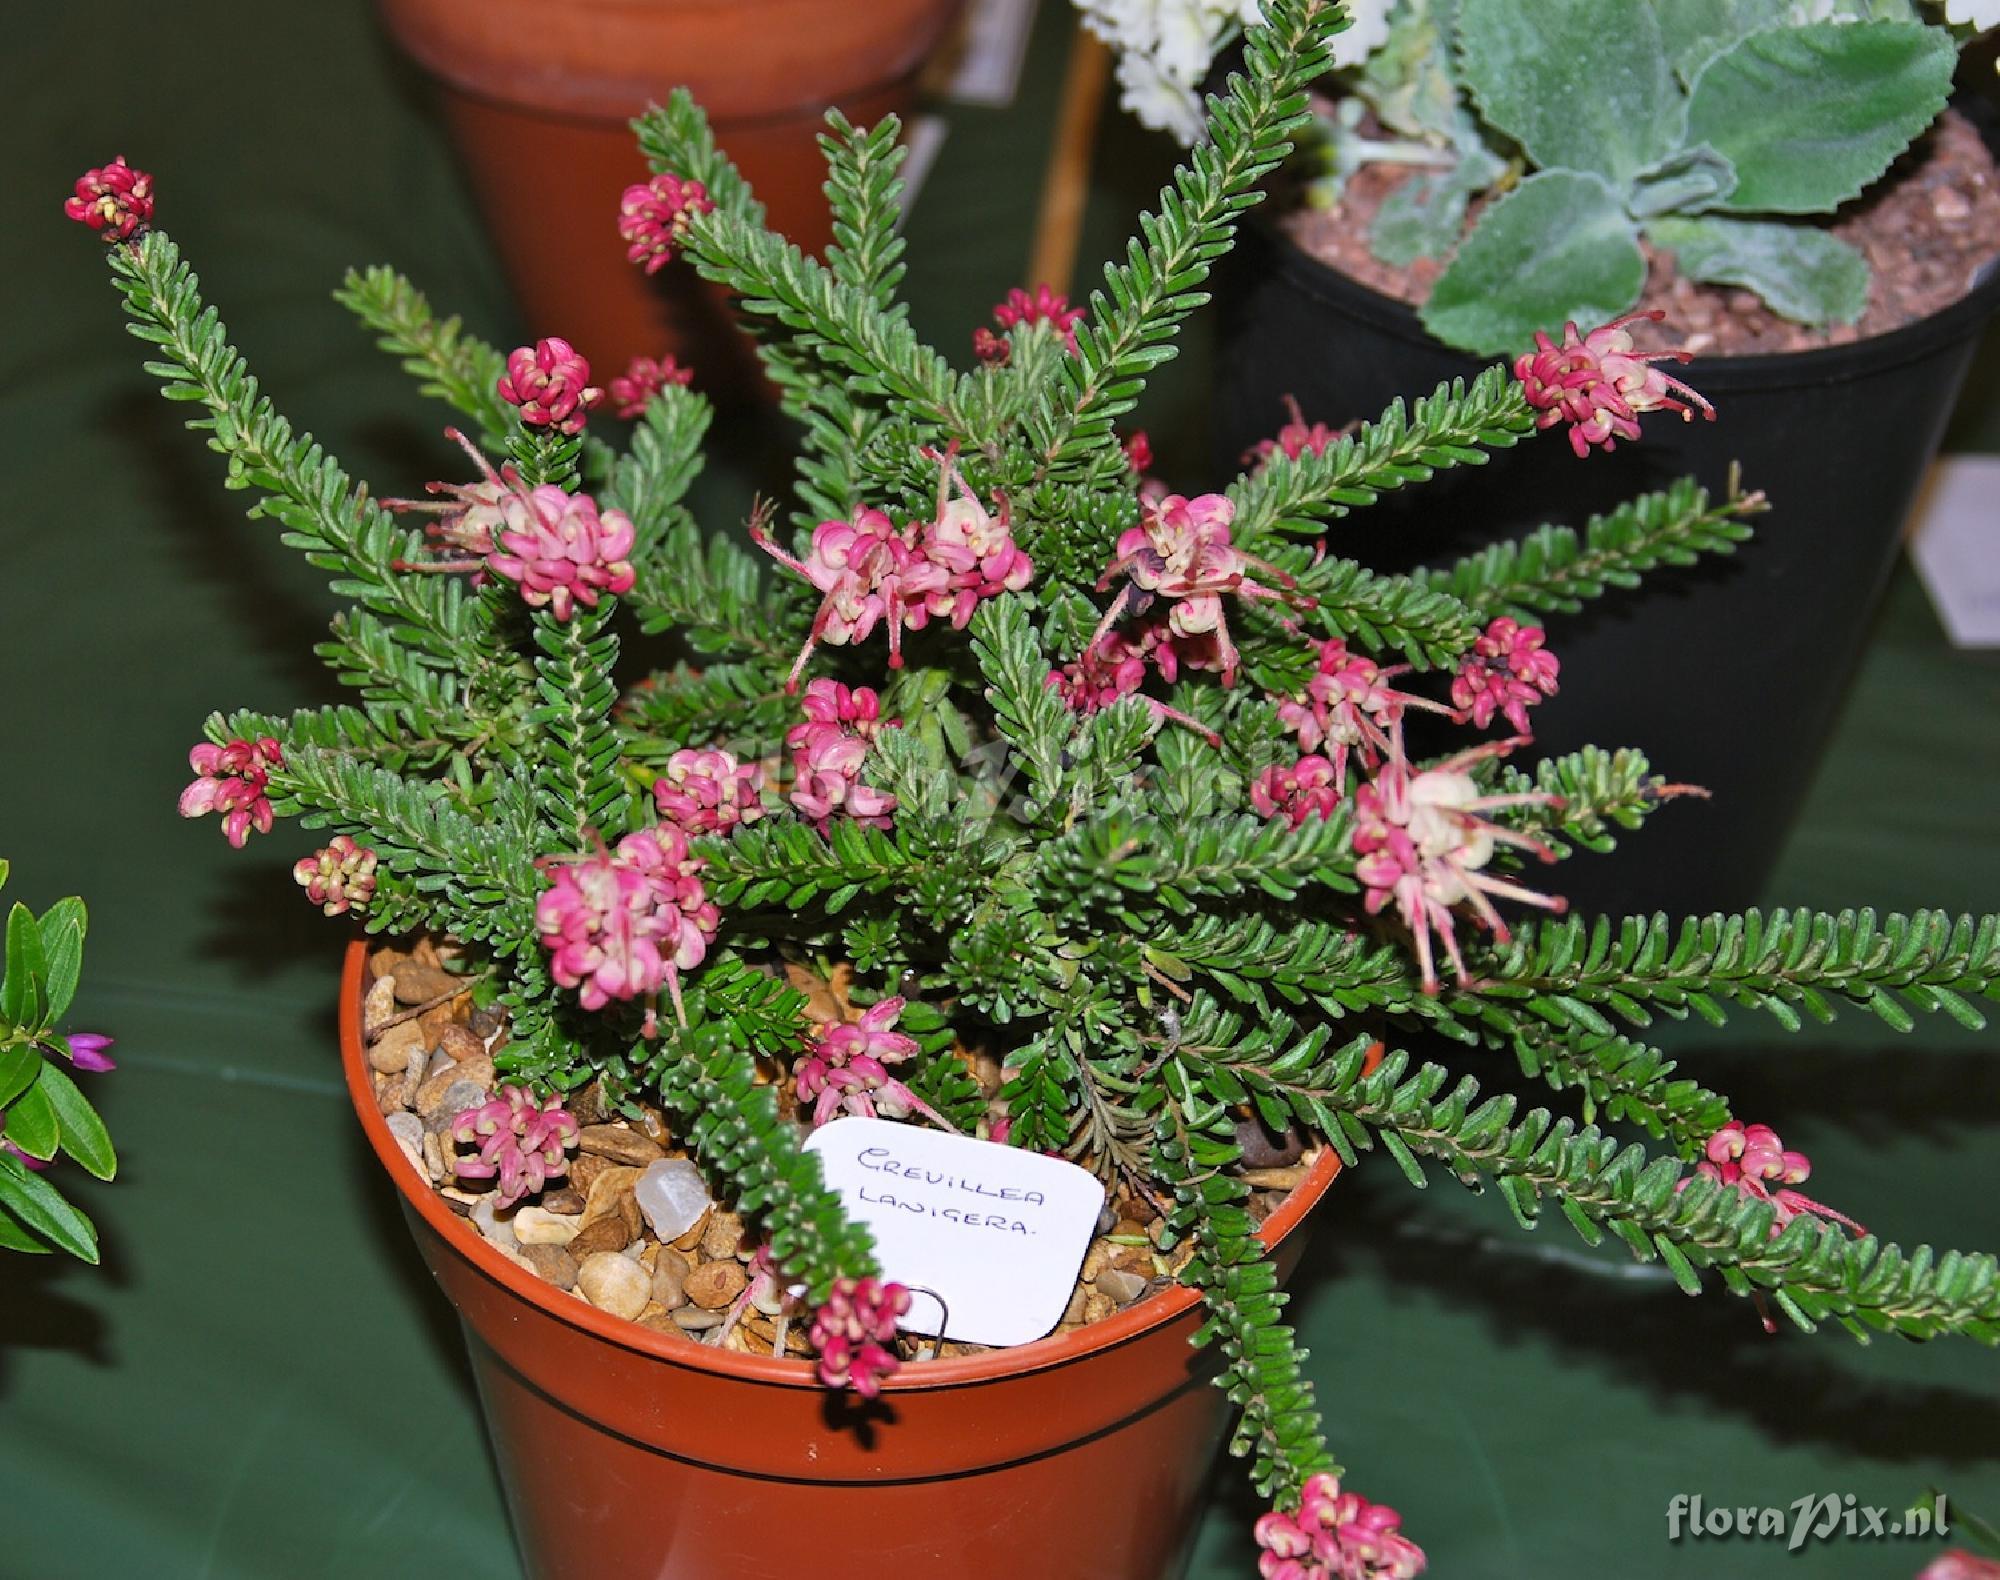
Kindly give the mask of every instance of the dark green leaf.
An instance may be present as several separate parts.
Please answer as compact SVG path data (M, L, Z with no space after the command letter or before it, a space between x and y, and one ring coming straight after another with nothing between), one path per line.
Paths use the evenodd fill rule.
M37 1084L19 1095L7 1110L4 1129L5 1139L34 1159L46 1161L54 1155L59 1145L61 1133L55 1111L48 1097L42 1092L39 1075ZM44 1064L41 1074L46 1075L51 1066Z
M45 1010L45 1020L52 1025L65 1014L73 998L80 975L83 945L87 929L87 915L83 902L74 896L59 901L43 914L37 925L42 952L46 963L46 989L48 1001Z
M0 1049L0 1108L3 1108L34 1083L41 1065L41 1056L31 1044L18 1043Z
M117 1165L115 1151L106 1128L92 1106L69 1076L53 1063L45 1062L35 1088L47 1101L60 1128L60 1148L99 1179L113 1178Z
M4 979L0 979L0 1018L15 1026L35 1031L41 1027L42 981L45 971L38 931L34 917L24 904L15 903L10 912L6 932L6 959Z
M0 1151L0 1204L26 1225L58 1246L92 1265L99 1261L96 1233L88 1218L67 1202L51 1183L27 1169L18 1159Z

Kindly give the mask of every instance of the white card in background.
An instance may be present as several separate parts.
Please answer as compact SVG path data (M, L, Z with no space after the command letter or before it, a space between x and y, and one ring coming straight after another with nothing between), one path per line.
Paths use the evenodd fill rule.
M1018 1345L1047 1335L1062 1317L1104 1202L1104 1187L1086 1170L1057 1158L915 1125L852 1116L821 1126L805 1142L850 1215L872 1231L884 1277L912 1288L912 1309L901 1325L905 1331L936 1335L964 1342L996 1346Z
M998 108L1011 104L1015 98L1035 18L1038 0L969 0L958 36L958 51L942 87L943 96L953 102Z
M1960 455L1943 458L1936 464L1915 509L1910 530L1910 552L1950 640L1960 648L2000 647L2000 455Z

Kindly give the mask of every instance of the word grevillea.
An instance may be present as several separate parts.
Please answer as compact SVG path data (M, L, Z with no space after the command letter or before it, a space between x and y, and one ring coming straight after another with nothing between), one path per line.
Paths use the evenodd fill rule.
M1192 495L1159 481L1201 471L1199 455L1127 452L1135 407L1305 113L1341 14L1325 0L1264 0L1202 128L1208 139L1079 305L1026 291L997 317L1005 360L924 346L903 301L896 128L827 123L835 245L815 259L762 229L760 204L684 93L637 123L650 173L606 216L646 271L678 258L736 298L805 446L785 497L740 498L703 523L691 485L711 405L663 367L627 371L615 436L580 432L590 375L552 339L512 355L456 327L388 269L351 275L340 299L456 409L474 459L461 482L367 488L274 411L159 220L98 254L171 397L195 404L229 472L350 602L316 646L356 703L210 717L181 809L219 815L233 843L285 816L314 831L286 855L311 897L387 936L432 935L507 1029L491 1055L508 1095L457 1121L461 1175L524 1203L557 1172L568 1134L554 1093L588 1094L594 1112L652 1110L765 1252L753 1299L812 1306L809 1354L826 1384L872 1395L925 1348L900 1328L917 1272L887 1265L803 1148L813 1126L872 1114L1075 1159L1146 1229L1157 1277L1192 1289L1257 1492L1277 1511L1257 1531L1267 1577L1411 1575L1420 1560L1392 1513L1346 1492L1262 1250L1241 1137L1262 1125L1298 1133L1314 1180L1380 1152L1407 1174L1494 1184L1523 1226L1554 1224L1664 1262L1680 1288L1756 1295L1800 1326L2000 1339L2000 1272L1987 1254L1906 1254L1798 1194L1804 1161L1648 1041L1663 1017L1943 1012L1972 1025L2000 990L2000 918L1798 911L1711 918L1569 916L1563 864L1644 833L1687 794L1629 746L1543 753L1529 729L1566 673L1560 609L1740 541L1759 498L1678 483L1614 508L1586 545L1551 528L1546 554L1482 554L1405 579L1349 559L1378 496L1519 443L1643 444L1646 424L1710 407L1631 346L1628 323L1575 328L1332 437L1299 415L1243 475ZM1495 1061L1547 1082L1550 1108L1480 1092ZM1379 1489L1420 1520L1424 1486Z

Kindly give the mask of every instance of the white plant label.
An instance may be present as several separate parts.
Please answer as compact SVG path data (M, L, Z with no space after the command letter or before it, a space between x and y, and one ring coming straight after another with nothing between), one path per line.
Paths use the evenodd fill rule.
M871 1229L884 1276L912 1289L912 1308L900 1325L905 1331L992 1346L1012 1346L1043 1337L1060 1321L1104 1203L1104 1189L1088 1171L1066 1161L974 1138L879 1119L847 1117L817 1128L806 1142L850 1216Z
M2000 456L1961 455L1939 460L1914 513L1910 550L1950 640L1960 648L2000 648Z

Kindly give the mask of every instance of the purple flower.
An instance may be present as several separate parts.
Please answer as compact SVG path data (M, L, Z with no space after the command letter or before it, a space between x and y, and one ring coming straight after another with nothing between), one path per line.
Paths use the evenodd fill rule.
M113 1044L113 1039L106 1035L85 1032L71 1034L67 1039L70 1060L76 1068L96 1073L115 1071L116 1065L106 1052Z

